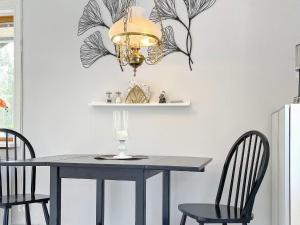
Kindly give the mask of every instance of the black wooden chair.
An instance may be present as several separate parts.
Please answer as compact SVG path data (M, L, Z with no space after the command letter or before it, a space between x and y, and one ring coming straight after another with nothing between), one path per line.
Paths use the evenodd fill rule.
M31 220L30 215L29 204L36 203L42 204L42 206L45 218L46 224L49 225L49 215L47 207L47 204L50 199L48 195L39 195L35 194L36 178L36 167L27 167L23 166L19 167L9 166L4 166L1 162L11 160L15 160L35 158L35 153L33 148L29 141L22 135L12 130L6 129L0 129L0 150L4 151L1 156L0 164L0 208L4 208L3 225L8 225L9 221L9 210L14 206L21 205L25 206L26 225L31 225Z
M257 131L249 131L240 137L232 147L228 155L224 165L216 198L215 204L181 204L178 208L183 213L181 221L181 225L185 225L187 217L190 217L194 219L201 225L208 223L217 223L225 225L228 223L239 223L245 225L253 219L252 211L256 195L264 177L268 165L270 154L269 144L267 138L261 133ZM220 204L221 200L225 200L225 204Z

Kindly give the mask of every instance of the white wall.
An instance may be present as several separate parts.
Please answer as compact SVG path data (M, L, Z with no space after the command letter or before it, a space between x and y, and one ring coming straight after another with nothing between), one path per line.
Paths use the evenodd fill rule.
M138 79L151 85L156 94L165 89L171 96L190 98L193 104L189 109L130 109L130 152L142 154L204 156L215 158L204 173L199 174L187 173L172 173L172 213L171 224L179 224L180 214L177 209L177 204L183 202L214 202L221 169L226 155L232 143L243 132L250 129L258 129L270 136L270 114L283 104L289 102L296 93L296 81L294 69L294 47L300 40L300 2L296 0L264 0L239 1L235 0L217 0L216 5L204 14L196 18L193 24L194 50L193 57L195 62L193 72L188 71L187 59L178 53L166 58L157 66L143 66L138 72ZM87 0L78 1L66 0L24 0L24 132L34 145L38 156L74 153L108 153L115 149L116 144L112 137L111 109L94 109L87 106L88 102L96 98L101 98L107 90L125 89L132 73L129 68L122 74L113 57L107 57L97 62L89 69L83 69L79 59L79 50L83 37L77 37L77 24ZM95 212L95 183L91 181L69 181L63 181L63 225L85 225L94 224ZM134 184L111 182L107 187L107 225L124 224L134 224ZM255 219L253 225L271 225L271 202L270 169L255 203ZM161 192L160 177L149 179L147 220L149 225L160 224L160 196ZM49 177L47 169L40 169L37 192L48 192ZM41 209L34 211L33 222L44 223ZM149 10L149 1L139 1L141 5L146 4ZM196 224L189 219L188 224ZM179 11L183 13L184 8L180 7Z

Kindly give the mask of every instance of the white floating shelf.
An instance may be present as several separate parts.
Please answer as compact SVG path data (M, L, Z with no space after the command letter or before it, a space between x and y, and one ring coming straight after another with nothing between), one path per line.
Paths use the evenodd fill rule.
M191 103L190 101L186 101L178 103L157 103L153 102L147 103L139 103L135 104L119 103L120 104L113 103L109 103L97 101L94 101L88 104L89 106L98 107L136 107L188 107L192 104Z

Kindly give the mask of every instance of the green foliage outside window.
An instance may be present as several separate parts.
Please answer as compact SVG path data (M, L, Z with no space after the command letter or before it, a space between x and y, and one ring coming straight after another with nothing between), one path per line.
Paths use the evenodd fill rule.
M6 101L8 107L8 111L4 110L5 109L0 109L0 127L11 128L15 127L14 126L13 114L14 112L14 45L13 41L12 41L5 44L0 43L0 98L1 98Z

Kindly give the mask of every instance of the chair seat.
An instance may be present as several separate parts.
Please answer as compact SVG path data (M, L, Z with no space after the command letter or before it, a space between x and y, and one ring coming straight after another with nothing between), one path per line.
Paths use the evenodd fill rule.
M229 207L225 205L205 204L180 204L178 207L181 212L186 215L198 221L198 222L207 223L247 223L251 221L253 216L249 217L246 218L241 216L239 208Z
M46 202L47 202L51 199L50 198L48 195L34 194L36 195L26 194L24 195L22 194L18 195L14 195L6 196L2 196L2 198L0 198L0 207L7 206L15 205L19 205L27 203Z

